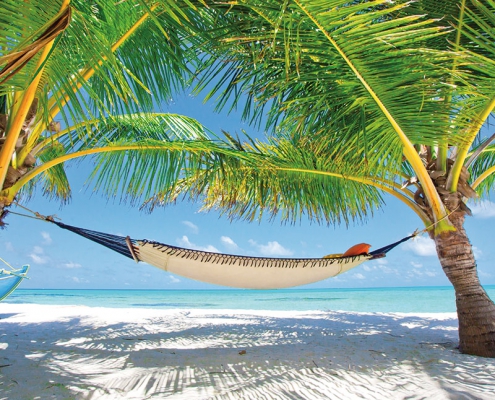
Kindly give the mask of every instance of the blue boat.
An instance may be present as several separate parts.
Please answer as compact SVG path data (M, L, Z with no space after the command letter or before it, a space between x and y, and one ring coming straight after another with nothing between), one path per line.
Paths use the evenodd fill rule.
M27 278L27 273L30 265L25 265L19 269L14 269L8 270L4 269L0 269L0 301L1 301L11 294L19 285L23 279Z

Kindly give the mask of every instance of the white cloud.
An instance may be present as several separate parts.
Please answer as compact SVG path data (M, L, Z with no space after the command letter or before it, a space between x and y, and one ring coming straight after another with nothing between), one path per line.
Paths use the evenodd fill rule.
M492 276L492 274L488 273L478 269L478 273L480 277L485 278L491 278Z
M172 275L169 275L169 279L171 283L179 283L182 281L176 277Z
M44 252L43 248L39 246L34 246L33 251L33 253L38 254L43 254Z
M207 247L197 245L191 242L190 241L188 237L184 235L182 238L176 240L180 247L197 250L204 251L220 253L218 252L220 251L213 246L211 245L205 246Z
M189 221L182 221L182 225L183 224L188 227L191 232L195 234L198 234L199 232L199 228L193 223Z
M177 240L177 242L180 246L188 248L192 248L195 246L189 241L188 237L184 235L183 237Z
M77 263L71 262L66 263L62 264L62 267L70 269L78 268L82 267L82 265Z
M229 237L225 236L221 236L220 241L230 250L238 250L239 248L239 246Z
M89 283L89 280L82 278L76 277L72 277L72 280L77 283ZM128 285L127 282L126 285Z
M477 259L481 257L483 253L478 247L474 246L472 248L473 253L475 258Z
M428 237L424 236L418 236L407 242L402 245L402 249L410 251L419 256L437 256L436 247L434 241ZM481 250L475 246L472 247L475 258L480 258L483 254ZM419 263L411 262L411 265L416 268L423 266Z
M34 253L30 254L29 255L29 256L35 264L45 264L48 262L48 258L46 256L38 255Z
M415 268L410 270L409 269L408 276L409 278L418 277L425 277L423 276L432 277L436 277L437 275L437 273L431 270L425 270L424 273L422 269Z
M474 217L484 219L491 218L495 217L495 203L488 200L484 200L477 202L470 202L468 205L472 212Z
M28 255L35 264L45 264L49 261L48 257L44 255L44 251L42 247L38 246L34 246L32 253Z
M377 260L375 261L378 265L371 264L367 263L362 266L363 270L369 272L374 271L379 273L392 274L397 274L399 273L397 269L391 268L390 267L385 264L387 263L378 262L381 260Z
M433 240L427 237L419 236L409 241L402 245L402 249L410 251L419 256L436 256L437 254L435 244Z
M384 273L391 274L393 273L398 274L398 270L396 269L391 268L385 265L378 265L378 269L382 271Z
M261 255L266 256L289 256L293 254L293 251L285 248L280 244L276 241L269 241L266 245L260 244L250 238L249 242L252 246L256 248Z
M41 234L41 235L43 238L43 244L48 245L52 243L53 241L49 233L47 232L42 231Z
M13 244L11 242L7 242L6 241L5 246L6 251L13 252L14 250Z
M359 273L355 273L354 275L353 273L353 278L361 280L367 279L366 278L363 274Z

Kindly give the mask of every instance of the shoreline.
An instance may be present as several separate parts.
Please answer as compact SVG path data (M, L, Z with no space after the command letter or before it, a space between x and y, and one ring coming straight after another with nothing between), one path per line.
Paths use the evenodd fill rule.
M222 310L226 308L244 310L262 309L269 310L335 310L363 312L410 313L422 312L429 313L455 312L455 295L453 289L446 288L376 289L294 289L263 291L229 289L222 290L156 290L116 289L107 290L99 289L72 289L68 290L54 289L39 290L35 289L24 289L15 292L5 301L10 304L45 304L103 306L111 308L121 308L132 307L160 309L213 309ZM486 292L494 299L495 288Z
M0 307L0 397L26 399L36 398L119 399L163 398L182 399L308 399L457 398L490 399L495 391L495 360L459 354L457 348L457 321L455 313L379 313L332 311L286 311L195 309L166 310L139 308L115 308L2 303Z

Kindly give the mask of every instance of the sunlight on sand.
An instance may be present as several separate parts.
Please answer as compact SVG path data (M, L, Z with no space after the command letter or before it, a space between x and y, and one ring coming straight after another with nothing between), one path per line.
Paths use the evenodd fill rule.
M151 398L190 399L400 399L444 399L451 398L474 399L491 399L495 390L495 360L462 355L456 350L457 322L455 314L396 314L336 312L287 312L263 311L112 309L87 307L1 304L0 371L1 375L0 398L39 399L51 398L106 399L138 399Z

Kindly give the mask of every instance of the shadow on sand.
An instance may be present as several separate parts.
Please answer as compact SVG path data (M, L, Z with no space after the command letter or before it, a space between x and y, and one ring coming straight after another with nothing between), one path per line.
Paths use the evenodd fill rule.
M489 399L495 391L495 360L460 355L457 349L457 320L452 317L424 317L394 314L373 314L338 312L313 312L277 315L269 312L220 312L205 310L155 312L134 322L130 321L106 323L101 315L91 315L91 308L85 308L85 314L53 322L16 322L16 313L0 315L1 350L0 354L1 374L0 398L33 399L145 399L149 398L218 399L381 399L385 398L434 399Z

